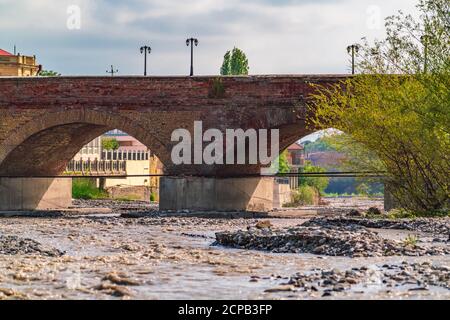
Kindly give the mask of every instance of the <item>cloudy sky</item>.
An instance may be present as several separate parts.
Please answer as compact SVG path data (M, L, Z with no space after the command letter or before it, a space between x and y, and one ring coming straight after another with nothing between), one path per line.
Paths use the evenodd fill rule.
M382 37L384 33L383 18L400 10L416 14L415 0L186 0L0 0L0 48L11 51L15 43L21 54L36 54L40 63L47 69L55 70L65 75L104 75L109 65L114 64L122 75L143 73L143 57L139 52L140 45L149 44L153 50L149 58L149 73L159 75L183 75L189 72L189 50L185 44L186 37L194 36L199 39L199 45L195 50L195 73L207 75L218 73L225 51L237 46L245 51L249 60L251 74L345 73L349 71L346 46L366 35L369 39ZM80 9L79 29L76 11L71 11L75 7Z

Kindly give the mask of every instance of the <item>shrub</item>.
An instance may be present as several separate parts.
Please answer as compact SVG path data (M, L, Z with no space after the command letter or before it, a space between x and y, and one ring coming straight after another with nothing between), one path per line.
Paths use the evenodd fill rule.
M405 209L393 209L387 213L387 217L390 219L413 219L421 217L449 217L450 215L450 211L448 210L440 210L421 212L413 211Z
M108 194L104 191L99 190L96 186L94 181L92 179L84 178L74 178L72 181L72 197L75 199L95 199L108 198Z
M323 194L329 183L329 178L325 176L312 177L310 176L303 176L305 177L300 177L299 182L301 186L309 186L313 187L321 194ZM322 173L326 171L325 169L318 166L316 166L312 165L311 161L306 161L302 171L304 173Z
M419 239L417 236L413 235L408 235L403 241L403 242L405 246L411 246L415 247L416 246Z
M318 191L313 187L305 185L301 186L296 190L292 192L292 200L290 203L283 205L286 207L294 207L304 205L313 205L317 203L317 198L318 200L319 195Z
M153 191L150 195L150 200L151 202L155 202L156 200L156 195Z

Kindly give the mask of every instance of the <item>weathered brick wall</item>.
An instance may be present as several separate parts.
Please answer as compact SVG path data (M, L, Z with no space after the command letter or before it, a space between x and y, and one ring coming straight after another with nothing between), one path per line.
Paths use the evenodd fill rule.
M224 90L214 91L215 77L69 77L43 78L0 78L0 175L57 175L73 155L86 143L109 129L118 128L134 136L157 154L170 173L202 174L233 174L258 172L258 166L172 166L170 159L170 152L173 145L170 141L171 132L178 128L186 128L192 132L194 120L202 120L204 129L213 128L224 130L228 128L279 128L282 148L314 130L305 128L305 101L312 90L310 83L330 84L342 80L345 76L322 75L318 76L269 76L221 77L219 87Z

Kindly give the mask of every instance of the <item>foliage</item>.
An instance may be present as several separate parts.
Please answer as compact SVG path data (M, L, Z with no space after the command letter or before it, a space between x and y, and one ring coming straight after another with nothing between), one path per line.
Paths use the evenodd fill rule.
M155 202L156 200L156 195L153 191L150 195L150 200L151 202Z
M393 209L386 214L387 219L413 219L421 217L450 217L450 211L448 210L441 210L426 212L415 212L410 210L402 209Z
M403 244L406 246L416 246L419 239L416 235L412 235L410 234L403 240Z
M278 161L279 167L278 173L289 173L290 171L290 167L289 163L287 159L287 150L286 150L281 153L276 161Z
M299 184L303 186L310 186L316 189L319 193L323 194L329 183L329 178L325 176L315 177L303 176L299 178ZM306 161L304 166L302 169L302 173L318 173L325 172L325 169L322 168L318 166L313 166L310 161Z
M417 22L412 17L401 14L388 18L386 23L387 37L382 41L376 41L374 45L363 44L357 68L361 74L350 78L337 85L325 87L318 85L313 85L317 90L310 106L316 115L308 120L318 129L335 128L347 134L338 136L339 151L349 154L348 165L357 171L384 171L386 184L390 186L391 193L401 207L418 212L428 212L448 206L449 199L450 145L450 76L450 49L448 18L450 13L448 0L421 0L418 6L422 13L421 21Z
M39 76L44 77L53 77L60 76L62 75L57 72L50 70L42 70L39 72Z
M317 190L313 187L305 185L303 185L298 188L298 189L293 191L292 194L292 202L289 203L284 205L286 207L295 207L303 205L313 205L315 204L315 200L318 199L319 195Z
M120 146L118 140L114 138L103 138L102 141L102 148L105 150L117 150L119 147Z
M331 151L336 151L333 147L329 142L329 141L323 138L320 138L315 141L306 141L303 143L304 149L306 153L316 152Z
M370 187L365 183L361 183L357 185L356 190L359 195L368 196L370 193Z
M94 180L87 178L74 178L72 181L72 197L75 199L97 199L108 198L108 194L104 191L99 190L96 186Z
M249 70L248 60L244 52L238 48L234 47L232 51L227 51L224 57L223 63L220 70L220 75L247 75Z

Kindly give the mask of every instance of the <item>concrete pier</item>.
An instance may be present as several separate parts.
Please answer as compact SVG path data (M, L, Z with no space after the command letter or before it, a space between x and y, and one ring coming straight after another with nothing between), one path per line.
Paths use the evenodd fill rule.
M8 211L11 210L42 210L63 209L69 207L72 203L72 180L65 178L0 178L0 210Z
M273 199L274 179L269 177L233 178L213 178L191 177L162 177L160 181L160 210L188 210L211 211L251 211L266 212L273 209Z

